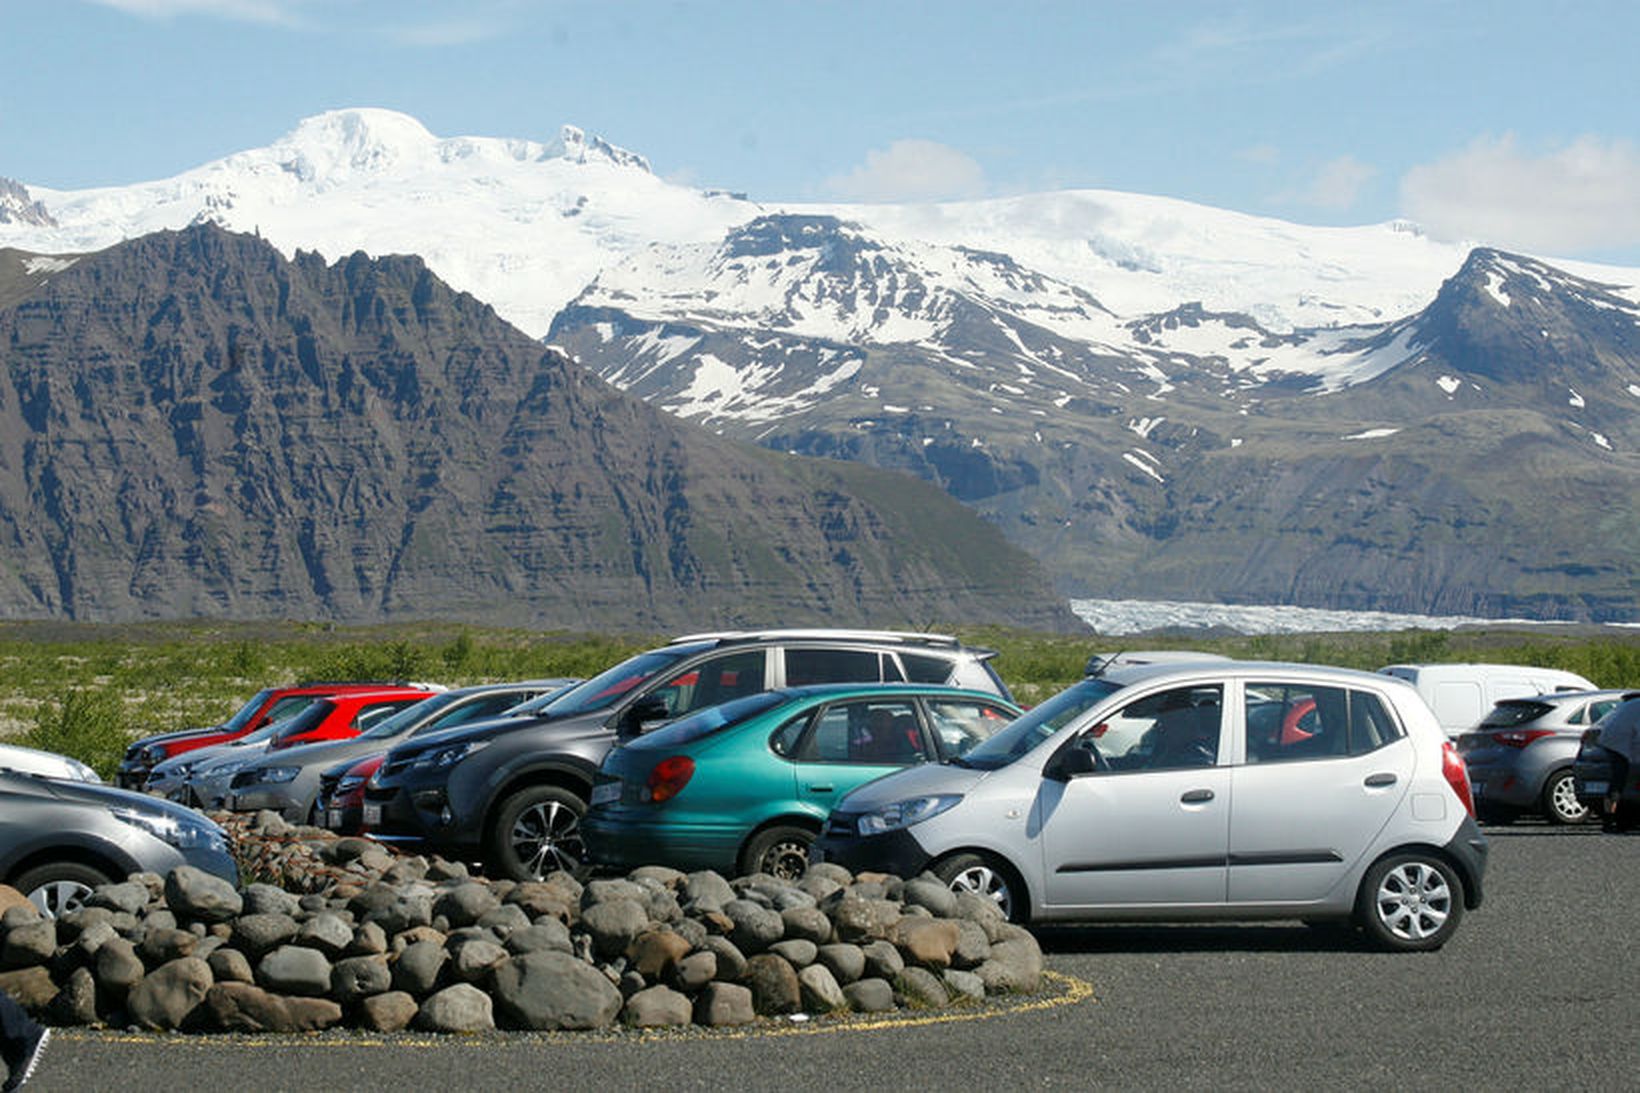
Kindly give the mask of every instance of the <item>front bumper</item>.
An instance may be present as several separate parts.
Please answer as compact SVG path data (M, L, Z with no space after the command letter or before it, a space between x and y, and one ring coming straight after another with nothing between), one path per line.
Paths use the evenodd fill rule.
M876 835L863 836L857 832L858 815L834 812L810 852L811 861L837 864L853 873L878 872L909 878L923 873L934 859L914 836L914 826Z
M305 802L296 800L290 791L290 786L285 784L255 784L228 790L224 796L224 806L231 811L251 811L272 810L280 813L283 818L294 823L304 823L307 819Z

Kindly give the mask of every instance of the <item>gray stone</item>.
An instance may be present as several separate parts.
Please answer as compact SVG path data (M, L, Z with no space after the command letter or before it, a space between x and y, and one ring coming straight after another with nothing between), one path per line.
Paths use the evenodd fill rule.
M469 940L455 949L451 969L452 973L457 980L470 983L478 983L487 980L492 970L508 958L508 952L503 946L492 940Z
M360 925L354 930L352 939L344 951L349 956L382 954L388 952L388 939L385 930L377 922L367 922Z
M501 905L481 915L476 924L493 932L500 938L504 939L517 930L527 928L532 924L531 918L523 909L516 905Z
M262 809L257 812L251 826L253 831L270 838L280 838L293 835L297 829L277 812L269 809Z
M997 942L991 945L991 956L974 970L984 983L987 994L1036 992L1040 986L1042 962L1040 949L1033 939L1014 938Z
M788 940L804 940L819 945L824 944L831 940L832 926L830 917L816 907L795 907L780 912L784 927L784 937Z
M674 892L686 880L686 874L676 869L660 865L644 865L630 872L629 877L638 883L653 884Z
M621 1013L621 1020L627 1025L641 1028L686 1025L692 1022L693 1005L686 995L665 986L656 985L636 992L627 999Z
M432 899L430 895L418 893L401 893L384 907L369 913L365 919L378 922L390 936L418 926L430 925L432 921Z
M193 955L200 942L200 938L189 931L173 929L156 928L151 924L138 948L139 955L147 966L154 967Z
M652 981L663 975L670 967L689 953L691 947L688 941L669 927L661 927L647 930L632 942L626 953L633 968Z
M642 905L647 899L652 889L629 879L619 878L592 880L584 886L580 900L580 904L583 911L597 904L618 900L631 900Z
M847 1000L833 975L824 965L814 963L800 969L797 974L799 984L802 1009L810 1013L827 1013L848 1009Z
M3 945L0 949L0 966L10 969L44 964L51 960L57 948L57 929L54 921L42 919L29 922L7 931Z
M717 965L715 978L720 981L734 982L739 980L744 973L747 961L745 955L727 938L719 936L710 936L702 949L713 954Z
M895 1008L894 990L890 982L881 978L872 977L856 981L843 987L842 991L850 1009L856 1012L869 1013L888 1012Z
M679 886L679 890L685 903L705 904L717 909L722 909L727 903L736 898L736 894L732 886L719 874L714 871L707 870L688 874Z
M449 955L442 944L431 941L418 941L405 948L399 955L392 969L392 983L395 988L419 997L425 996L433 991Z
M810 871L803 876L798 882L799 888L813 898L819 903L828 899L846 886L828 877L815 875L812 865Z
M243 906L242 896L227 881L191 866L178 866L168 874L165 881L165 899L169 908L178 915L200 920L209 923L225 921L241 913Z
M217 983L233 982L254 983L253 971L247 956L237 949L222 947L210 953L206 959Z
M591 937L595 952L601 957L608 958L623 954L632 943L649 925L649 917L642 903L626 898L617 898L593 903L583 908L581 915L581 925ZM594 882L587 890L592 891L594 885L614 882Z
M515 886L503 899L503 905L517 906L534 922L539 922L542 917L548 917L567 924L578 919L579 891L571 899L565 886L541 882L524 882Z
M552 951L571 953L573 949L569 929L556 919L545 916L533 924L509 933L504 943L507 950L514 955L522 955L529 952Z
M892 939L908 962L938 971L950 966L952 956L960 940L960 931L955 921L920 917L906 917L896 924Z
M990 957L991 946L984 929L976 922L966 919L953 919L958 929L958 942L951 956L951 965L957 969L970 970L976 967Z
M843 984L851 983L861 978L865 972L866 959L863 950L857 945L837 943L820 946L817 952L816 960L831 972L838 983Z
M0 973L0 993L8 994L30 1012L42 1012L59 993L59 987L45 966L34 966Z
M432 995L421 1004L415 1023L420 1027L432 1031L455 1033L478 1033L495 1029L492 998L471 984L462 983L450 986Z
M330 997L344 1004L356 1002L366 997L387 992L392 988L392 974L384 955L345 958L337 962L331 969Z
M846 942L862 943L869 940L889 938L894 927L901 917L900 905L884 898L861 898L852 893L834 904L830 911L836 940ZM856 885L856 890L863 886Z
M243 915L233 921L232 944L253 957L257 957L289 941L296 936L300 927L294 917L283 913L258 913Z
M694 1021L698 1024L711 1027L738 1026L752 1023L756 1017L752 992L748 987L734 983L715 981L706 985L696 997L694 1008Z
M99 985L119 995L140 982L144 976L145 969L131 942L123 937L115 937L99 947L95 961L95 972Z
M768 951L783 958L796 968L801 969L815 962L818 954L818 946L812 941L804 939L788 939L771 945Z
M364 999L360 1006L360 1023L364 1028L377 1032L396 1032L407 1028L419 1013L419 1006L411 994L401 991L389 991Z
M73 970L48 1007L47 1016L51 1025L84 1026L98 1024L99 1018L96 1006L97 992L95 978L88 967L78 967Z
M425 879L435 883L451 880L466 879L469 875L469 871L464 863L447 861L439 857L434 857L429 863L424 873Z
M212 985L205 998L205 1007L217 1027L225 1031L294 1033L320 1030L339 1023L343 1015L342 1007L330 999L287 997L277 995L251 984L236 981Z
M295 918L302 910L300 897L275 886L264 883L252 883L242 890L243 914L282 914Z
M331 989L331 963L317 950L297 945L282 945L267 955L257 964L255 976L257 984L274 993L304 996L323 996Z
M474 925L485 914L501 906L500 901L485 884L475 882L460 883L442 892L433 903L433 914L444 916L453 928Z
M718 964L716 954L709 951L692 952L672 965L666 976L667 981L678 990L691 993L699 990L716 977Z
M164 964L145 976L127 995L127 1009L132 1021L140 1027L153 1030L174 1030L180 1028L203 1002L215 979L206 961L191 957L186 957Z
M495 969L495 996L498 1007L510 1023L528 1029L587 1029L604 1027L612 1023L622 1005L622 996L614 984L598 970L568 955L556 952L537 952L515 957Z
M104 921L99 921L81 930L73 946L79 952L81 961L89 963L103 943L118 936L113 927Z
M927 969L920 967L906 967L894 981L896 999L907 1008L941 1008L949 1004L949 994L939 977Z
M109 908L113 910L136 914L142 911L150 901L150 894L147 886L137 882L128 881L120 883L100 885L91 894L86 902L88 906Z
M956 903L955 911L951 917L955 917L980 923L989 922L1001 924L1006 922L1006 917L995 900L970 892L955 892L954 895Z
M723 911L734 924L729 937L744 954L760 953L770 945L782 939L786 927L779 913L750 899L734 899L723 905Z
M986 995L985 983L976 973L954 969L945 970L941 975L941 979L953 1001L982 1001Z
M341 915L331 910L316 914L302 923L294 938L294 944L318 950L330 959L344 952L353 944L356 934L355 928ZM382 933L385 946L385 932L378 923L370 923Z
M888 942L880 940L868 943L861 947L865 962L864 975L872 977L881 978L892 982L905 967L905 961L895 946Z
M923 876L906 881L903 888L903 902L909 905L924 907L936 918L953 918L958 912L956 896L947 885L931 877Z
M788 961L769 953L750 956L742 980L752 991L755 1011L761 1015L781 1015L797 1012L801 1007L801 992L797 973Z

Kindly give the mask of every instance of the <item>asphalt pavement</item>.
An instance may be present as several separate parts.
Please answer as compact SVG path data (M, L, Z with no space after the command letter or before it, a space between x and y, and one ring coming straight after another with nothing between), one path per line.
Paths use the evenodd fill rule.
M311 1037L169 1037L62 1030L29 1090L113 1090L572 1089L735 1089L1052 1088L1398 1088L1439 1083L1523 1088L1628 1087L1640 1076L1640 930L1640 837L1603 835L1594 828L1560 829L1524 822L1488 830L1493 846L1484 908L1468 916L1451 943L1437 953L1401 955L1372 952L1356 938L1294 924L1062 927L1039 932L1055 984L1045 997L956 1017L834 1027L817 1023L721 1033L507 1034L477 1039L329 1034Z

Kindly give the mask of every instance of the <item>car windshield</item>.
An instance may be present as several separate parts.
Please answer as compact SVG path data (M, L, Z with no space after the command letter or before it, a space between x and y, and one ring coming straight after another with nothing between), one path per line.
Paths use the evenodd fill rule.
M695 647L677 647L644 653L630 658L577 686L546 706L541 712L548 717L565 717L607 709L634 689L695 651Z
M249 746L268 742L276 736L286 734L295 734L305 732L317 725L333 707L331 703L321 700L304 707L302 711L289 718L269 723L232 743L237 746Z
M676 747L704 737L727 727L739 724L773 707L788 701L788 696L770 692L762 692L707 708L644 735L641 739L643 747Z
M264 689L256 694L241 707L223 726L226 731L236 732L245 728L271 695L273 689Z
M377 740L392 738L407 732L425 718L432 717L463 697L457 692L444 692L400 710L380 721L361 734L361 738Z
M1087 678L1033 708L952 763L956 765L986 770L994 770L1014 762L1110 695L1121 689L1119 685L1103 679Z

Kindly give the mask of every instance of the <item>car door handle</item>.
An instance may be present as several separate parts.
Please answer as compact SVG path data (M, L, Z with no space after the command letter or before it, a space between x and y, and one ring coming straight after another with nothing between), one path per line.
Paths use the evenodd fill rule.
M829 793L834 792L834 786L830 784L812 784L806 787L810 792L819 793Z
M1384 772L1370 775L1365 779L1364 784L1368 787L1375 788L1393 785L1397 781L1397 777L1394 773Z
M1203 803L1213 800L1215 795L1211 789L1197 789L1184 793L1181 797L1181 802L1186 804Z

